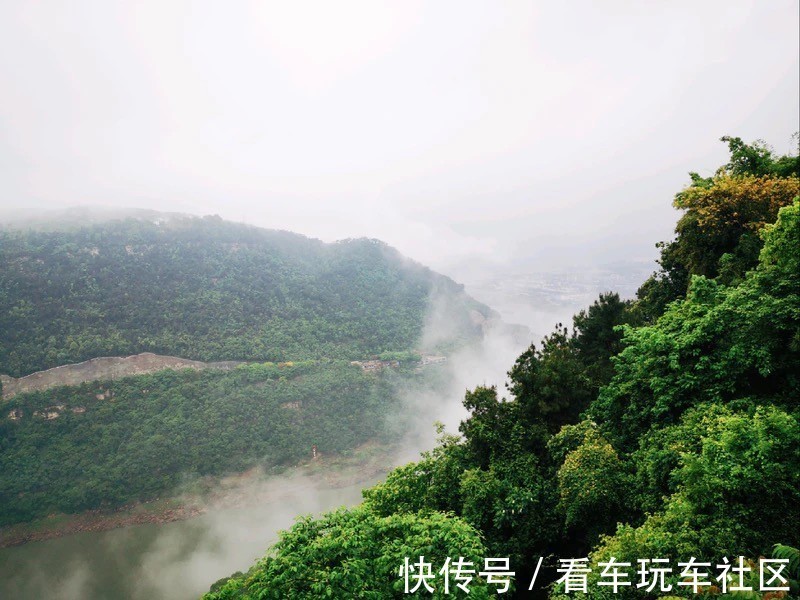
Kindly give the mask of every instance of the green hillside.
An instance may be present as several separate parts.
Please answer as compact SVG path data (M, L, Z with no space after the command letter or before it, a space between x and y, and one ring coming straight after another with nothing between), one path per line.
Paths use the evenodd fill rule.
M405 258L380 241L361 239L329 244L287 232L267 230L206 218L147 213L136 218L85 224L34 223L35 228L0 230L0 373L20 377L36 371L98 357L149 352L205 361L245 361L233 370L168 370L121 378L103 377L78 385L57 385L60 371L48 373L48 386L6 397L0 406L0 526L55 513L114 507L167 494L181 483L208 475L216 476L256 466L267 469L308 459L315 444L322 455L340 454L377 437L389 442L402 431L398 391L420 379L430 382L435 373L417 373L413 363L431 307L448 317L447 333L432 350L445 350L481 339L481 321L495 317L490 309L468 297L457 283ZM377 356L394 366L370 372L348 362Z
M392 432L387 414L397 410L396 393L397 377L405 377L402 372L368 373L345 362L301 363L288 364L253 363L230 370L169 370L112 381L98 381L19 395L4 403L0 429L0 526L60 512L71 513L159 497L181 483L200 477L240 472L256 466L266 469L310 459L313 445L325 456L345 452L379 435L390 440Z
M327 244L295 234L230 223L215 217L155 217L111 221L66 229L0 230L0 373L17 377L47 368L97 357L150 352L206 361L223 360L283 361L329 357L357 359L384 352L412 350L419 341L430 300L434 297L453 321L453 336L444 345L480 338L480 331L469 312L491 317L491 310L468 297L457 283L401 256L397 251L376 240L360 239Z
M478 574L486 557L508 557L515 575L510 596L525 598L535 574L534 593L552 598L635 598L716 596L730 594L734 585L744 589L730 596L765 600L800 595L800 322L800 158L774 155L767 146L726 137L732 160L709 179L693 175L691 184L676 196L675 206L682 211L674 240L662 245L660 268L630 301L608 292L574 318L572 329L561 327L522 354L510 370L510 398L503 400L493 386L467 391L464 403L470 414L460 425L460 436L442 434L439 447L389 474L386 481L364 492L365 503L355 509L299 520L252 569L216 583L205 599L352 598L449 597L459 580L448 558L467 557L474 571L469 597L495 597L503 587ZM759 557L784 558L790 592L759 591ZM422 555L431 568L433 592L405 593L400 570L406 557L415 564ZM558 559L579 559L587 556L586 591L567 589ZM667 559L665 578L666 590L640 583L637 560ZM742 579L719 577L718 564L737 565L743 556ZM680 563L706 562L694 587ZM614 591L607 575L614 560L625 585Z

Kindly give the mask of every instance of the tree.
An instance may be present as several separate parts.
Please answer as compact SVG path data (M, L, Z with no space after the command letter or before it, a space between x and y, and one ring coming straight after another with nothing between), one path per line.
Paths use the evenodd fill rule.
M690 172L691 184L675 196L674 206L684 211L676 227L676 238L669 242L660 242L659 270L640 287L634 312L644 321L653 322L665 311L669 303L685 296L692 275L704 275L728 284L739 282L747 271L756 267L761 241L757 233L765 224L774 222L779 208L788 205L800 191L800 155L777 156L761 141L748 146L739 138L725 136L721 140L728 143L731 158L711 177L705 178Z
M593 399L600 388L610 380L613 374L613 366L611 360L622 348L622 324L635 324L636 315L631 312L632 302L628 300L622 301L618 293L601 293L599 297L587 310L582 310L573 317L574 333L572 344L585 368L585 373L591 383L592 390L591 395Z
M740 137L724 136L720 140L727 143L731 156L729 161L722 169L734 175L751 175L760 176L771 175L779 177L800 176L800 154L792 155L776 156L772 148L763 141L758 140L751 144L746 144ZM796 132L793 137L800 145L800 136Z
M566 454L557 474L559 493L559 510L563 512L567 530L580 530L584 541L590 544L601 533L607 532L616 523L622 512L628 480L623 463L614 449L599 433L596 427L588 426L574 426L564 428L551 442L552 447L563 443L557 438L572 437L573 431L577 431L582 438L575 449Z
M516 399L519 406L520 416L529 424L544 424L551 433L557 431L562 425L576 422L580 414L589 403L592 393L592 382L580 357L567 328L559 325L554 332L544 338L540 350L533 345L519 357L509 373L510 384L509 389Z
M615 376L588 411L610 438L621 447L631 450L639 437L652 427L676 423L686 409L703 402L728 402L738 397L751 396L765 402L789 406L800 393L800 382L796 374L800 372L800 273L797 256L800 245L799 201L782 209L775 225L766 229L759 268L749 273L740 285L728 287L701 276L694 276L686 300L673 304L654 325L639 328L625 327L624 349L615 360Z
M719 262L722 256L739 254L738 259L741 264L733 271L740 276L756 265L761 244L753 244L753 240L758 240L758 231L776 219L779 209L790 204L800 191L800 181L797 176L785 177L743 175L731 176L727 174L714 178L709 186L691 186L676 196L675 207L686 211L677 226L679 241L676 252L689 273L715 278L719 273Z
M449 581L450 595L444 594L443 574L428 582L435 591L432 595L422 587L415 594L404 594L404 580L398 572L407 557L412 564L423 555L435 575L449 557L456 561L460 557L473 564L476 572L481 570L486 552L478 532L459 518L435 512L399 513L385 517L379 516L365 505L352 509L342 509L326 514L322 518L302 517L287 531L283 532L267 557L260 561L245 575L215 584L216 590L205 595L205 600L225 600L234 598L267 600L332 598L341 599L362 598L447 598L456 593L456 581L451 574ZM484 579L475 575L468 588L470 598L488 598L490 590Z

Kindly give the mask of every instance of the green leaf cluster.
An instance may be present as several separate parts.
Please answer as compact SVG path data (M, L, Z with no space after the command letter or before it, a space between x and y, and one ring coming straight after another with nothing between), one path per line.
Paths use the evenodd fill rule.
M470 414L460 425L461 436L442 435L438 446L415 463L393 470L384 482L364 492L366 509L381 519L445 513L479 532L489 556L509 556L517 574L517 596L522 598L537 558L544 556L552 569L554 558L589 556L592 564L611 558L634 563L641 558L665 558L676 561L773 555L789 558L796 593L797 547L800 543L800 320L800 202L797 198L797 159L775 156L763 145L748 146L731 137L732 161L711 179L693 177L693 186L678 196L684 210L677 241L663 247L662 272L645 284L633 303L608 293L574 319L572 331L560 324L553 333L521 355L509 373L511 398L500 398L495 388L479 387L466 393L464 404ZM294 548L285 556L295 558L272 571L257 566L258 576L277 590L298 584L290 572L300 555ZM618 593L596 586L597 569L590 579L590 597L653 597L633 586ZM543 576L553 598L565 597L551 570ZM335 559L334 569L347 563L348 553ZM750 212L729 213L739 203ZM688 588L675 588L672 594L689 595ZM287 553L279 544L276 557Z

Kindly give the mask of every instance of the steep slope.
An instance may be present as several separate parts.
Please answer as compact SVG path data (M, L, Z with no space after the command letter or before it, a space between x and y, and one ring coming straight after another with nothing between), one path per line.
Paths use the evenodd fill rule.
M29 222L26 229L8 227L0 232L0 381L6 385L0 407L0 526L52 514L113 507L169 494L179 483L254 467L267 469L304 460L318 453L335 455L376 438L389 442L401 432L398 390L414 381L426 385L438 376L430 370L420 371L416 350L444 351L481 338L484 328L498 320L489 308L471 299L457 283L405 258L382 242L364 239L327 244L292 233L255 228L218 219L140 212L129 218L96 219ZM423 335L431 318L437 319L436 336ZM385 361L356 362L378 357Z
M364 491L360 507L298 522L248 571L214 583L205 600L282 598L288 590L293 598L317 598L323 584L329 597L404 597L404 580L425 578L435 590L432 597L444 597L458 579L453 564L426 540L400 539L403 555L386 558L380 553L390 524L403 518L417 520L415 532L430 527L440 534L451 528L480 536L483 557L507 557L514 576L510 597L590 598L649 599L658 596L652 559L663 556L661 598L740 595L755 599L796 598L800 589L800 530L795 525L800 508L800 204L796 157L775 157L760 143L745 148L759 159L756 172L743 171L740 140L731 147L733 160L708 179L692 176L692 184L679 193L675 204L683 212L673 242L662 244L661 269L643 286L634 301L609 292L574 317L572 330L562 325L521 354L509 372L509 398L502 398L495 387L479 386L465 394L464 405L470 415L459 424L460 436L442 434L438 447L388 474L386 481ZM779 591L764 580L769 555L786 563ZM576 557L587 557L581 591L576 589ZM477 598L489 596L476 576ZM609 580L618 574L624 583L614 590Z
M149 216L78 227L0 231L0 373L17 377L48 368L98 357L151 352L204 361L237 360L274 361L331 357L355 359L384 352L412 349L420 340L430 301L455 324L445 345L480 337L482 321L493 315L489 308L469 298L457 283L401 256L397 251L376 240L360 239L328 244L288 232L268 230L223 221L217 217Z
M0 420L0 526L40 517L56 512L71 513L168 495L174 486L202 477L295 463L312 458L312 446L325 456L347 451L381 434L385 438L385 417L394 404L393 371L377 376L341 361L321 363L249 364L230 369L198 369L166 370L109 381L98 381L19 394L4 402Z

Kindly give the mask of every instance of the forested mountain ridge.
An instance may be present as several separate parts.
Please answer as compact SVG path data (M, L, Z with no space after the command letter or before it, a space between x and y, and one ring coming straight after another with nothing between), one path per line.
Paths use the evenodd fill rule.
M480 321L496 316L490 309L467 296L459 284L401 256L397 251L377 240L359 239L328 244L288 232L268 230L224 221L218 217L197 218L173 216L116 220L66 228L0 229L0 372L17 377L39 370L102 356L118 356L149 352L205 361L232 360L275 361L332 357L356 359L388 351L412 350L419 341L431 299L444 304L453 323L451 344L481 336Z
M416 461L391 471L385 482L365 491L362 506L299 520L249 571L215 583L206 600L302 598L406 598L401 566L421 562L408 578L418 583L424 564L430 565L430 593L419 586L409 597L445 598L464 577L452 564L462 555L474 566L469 598L496 597L500 588L479 572L487 557L508 557L514 575L509 596L528 597L528 588L551 598L666 598L728 595L762 600L800 596L800 417L800 159L798 155L776 156L766 144L725 137L732 158L709 179L691 175L691 183L675 197L674 205L681 211L674 240L661 244L660 267L630 301L608 292L573 318L572 328L561 326L522 354L511 368L508 400L495 388L480 386L466 393L464 404L469 413L456 435L441 434L439 445ZM788 592L764 590L759 584L759 556L785 559ZM585 587L566 588L568 574L577 574L558 559L584 559ZM652 565L642 582L639 560L666 559L663 586L656 587ZM680 563L702 565L701 585L692 586ZM719 571L720 563L736 564L744 556L741 580ZM623 585L610 588L611 562Z
M358 239L328 244L296 234L227 222L217 217L202 218L137 211L133 218L71 219L29 222L26 229L8 227L0 231L0 374L24 379L3 378L10 388L0 406L0 526L60 513L109 508L170 494L179 483L257 467L266 471L309 459L313 445L323 455L337 455L377 438L390 445L402 434L401 387L437 385L436 369L419 372L417 350L446 351L481 339L486 325L500 323L494 311L467 296L462 286L405 257L378 240ZM378 356L396 368L371 370L348 362ZM423 336L429 319L446 317L446 327L437 322L438 339Z

